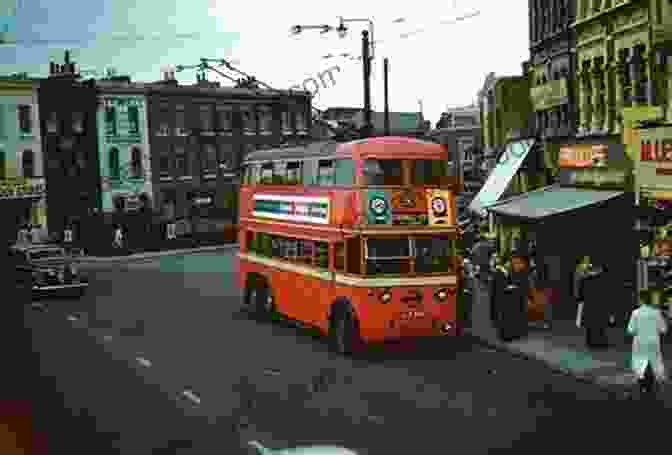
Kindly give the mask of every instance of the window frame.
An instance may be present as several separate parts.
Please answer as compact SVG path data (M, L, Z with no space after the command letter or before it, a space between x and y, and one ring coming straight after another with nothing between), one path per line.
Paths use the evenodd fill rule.
M116 147L111 147L108 151L108 174L111 180L116 181L120 180L121 176L120 150Z
M240 111L242 126L243 135L244 134L250 135L257 134L258 128L256 112L256 107L253 105L241 106Z
M133 178L140 179L144 177L144 173L143 152L139 147L135 146L131 148L130 164L129 162Z
M19 130L22 135L29 135L33 133L33 117L32 119L33 111L32 106L27 104L21 104L17 106L17 114L19 126Z
M202 144L201 153L201 172L204 178L212 178L216 177L219 163L217 145L209 143ZM208 167L212 164L212 168Z
M140 135L140 111L139 107L134 105L130 105L127 109L126 116L127 114L127 120L129 124L129 135Z
M175 144L174 147L174 167L176 174L178 178L187 177L191 177L191 168L188 157L186 146ZM177 164L182 160L183 164L181 167ZM181 152L177 153L179 149Z
M117 136L118 132L118 126L117 109L112 105L105 107L105 132L106 136Z
M325 159L323 160L317 160L316 179L316 184L319 186L335 186L335 180L336 168L334 159ZM330 170L328 175L325 176L321 170L328 167L321 165L326 162L332 163L328 168ZM324 183L323 179L328 179L332 180L328 183Z
M35 167L35 152L31 149L27 149L23 151L21 158L21 164L22 174L24 178L36 178ZM31 164L30 169L31 169L30 176L26 171L26 157L30 156L30 160Z
M215 104L215 112L216 130L222 133L229 133L233 131L233 113L234 111L233 106L224 104ZM226 117L226 121L222 120Z
M199 124L199 128L202 134L210 134L214 133L214 105L210 103L201 103L197 104ZM204 122L205 119L208 122Z

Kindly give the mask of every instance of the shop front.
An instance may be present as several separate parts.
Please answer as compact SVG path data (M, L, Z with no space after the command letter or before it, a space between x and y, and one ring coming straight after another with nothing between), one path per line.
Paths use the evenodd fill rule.
M577 265L584 256L589 256L594 263L606 265L615 284L613 296L605 296L611 307L610 312L622 324L631 308L637 246L633 231L634 219L634 195L628 190L631 180L622 144L594 143L568 145L561 147L559 157L560 170L556 184L496 203L488 208L496 220L498 244L497 249L500 256L510 257L512 253L528 257L533 266L533 283L528 302L528 319L533 320L572 320L576 317L575 276ZM622 284L624 289L615 289Z
M641 287L653 289L652 297L655 304L663 305L666 314L672 314L672 300L662 297L669 294L669 289L672 289L672 124L650 128L642 128L638 130L640 145L640 152L636 163L635 180L638 191L640 233L649 233L642 238L641 263L644 268Z

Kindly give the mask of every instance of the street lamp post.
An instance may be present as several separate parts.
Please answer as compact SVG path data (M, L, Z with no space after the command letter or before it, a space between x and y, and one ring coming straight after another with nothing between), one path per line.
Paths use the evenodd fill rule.
M350 22L368 22L368 30L362 30L362 55L363 71L364 93L364 137L372 135L373 129L371 107L370 81L371 75L371 61L375 58L374 31L373 21L370 19L345 19L339 16L339 23L338 27L334 27L327 25L296 25L291 28L291 33L295 35L299 34L305 29L320 29L322 34L333 30L337 31L341 38L346 37L348 29L345 23Z

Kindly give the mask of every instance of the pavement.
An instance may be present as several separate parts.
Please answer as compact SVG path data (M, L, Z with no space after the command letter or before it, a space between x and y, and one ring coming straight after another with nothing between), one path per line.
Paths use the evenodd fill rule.
M488 288L482 284L473 286L474 303L472 317L472 325L468 333L484 344L494 349L508 352L520 357L542 362L553 370L599 386L608 390L622 394L629 394L636 383L636 379L630 368L631 348L632 338L626 336L625 329L621 327L608 328L609 348L592 351L585 346L584 331L576 327L575 321L555 321L552 330L547 330L531 328L526 337L510 342L504 342L499 339L489 319L489 295ZM666 384L661 391L659 398L666 406L672 407L672 386ZM672 365L672 348L665 349L665 343L663 349L664 360L667 366Z
M89 262L96 263L132 262L159 257L170 256L178 256L202 253L221 251L238 248L238 243L217 245L185 249L179 249L151 252L137 253L120 256L78 256L76 261L85 263Z

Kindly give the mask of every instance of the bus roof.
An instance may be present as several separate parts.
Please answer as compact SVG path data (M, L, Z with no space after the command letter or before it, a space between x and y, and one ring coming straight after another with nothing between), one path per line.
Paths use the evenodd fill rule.
M434 142L427 141L406 137L392 137L379 137L363 139L344 143L340 143L333 141L325 141L315 142L304 146L279 148L255 151L247 154L244 162L252 162L314 158L330 159L336 156L345 157L352 157L353 151L353 146L368 144L380 147L388 145L422 145L440 148L443 146Z

